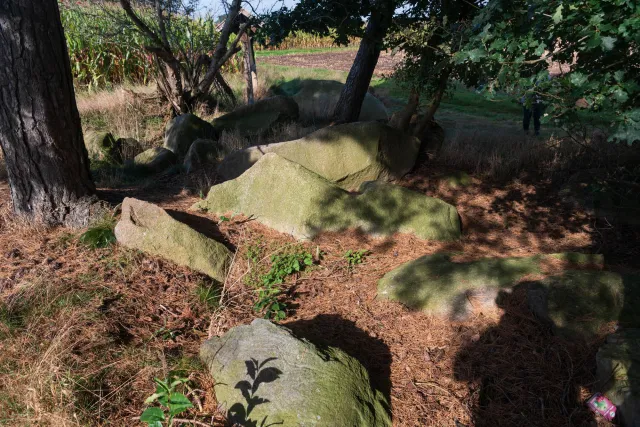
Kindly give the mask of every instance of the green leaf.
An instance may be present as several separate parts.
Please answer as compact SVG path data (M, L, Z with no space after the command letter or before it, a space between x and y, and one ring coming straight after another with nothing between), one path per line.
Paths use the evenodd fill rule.
M608 36L604 36L606 37L602 37L601 41L603 49L608 50L612 50L614 47L617 40L617 38Z
M558 6L552 18L555 24L557 24L561 22L563 18L562 10L563 6L562 4Z
M166 394L165 392L158 393L156 392L147 398L144 402L146 404L150 404L152 403L163 396L167 395Z
M482 58L486 56L486 52L481 49L477 48L468 52L468 56L471 61L475 63L476 62L477 62Z
M574 72L576 73L572 73L570 77L570 81L574 86L579 87L581 86L588 81L588 77L585 75L579 72Z
M155 407L149 407L144 411L140 417L140 421L148 423L148 425L154 427L158 426L162 426L161 422L165 420L165 415L161 408Z
M168 409L169 407L169 413L172 417L188 409L194 407L190 401L184 394L180 393L171 393L169 400Z
M629 98L628 94L621 88L616 88L612 93L614 96L617 102L621 103L625 103Z

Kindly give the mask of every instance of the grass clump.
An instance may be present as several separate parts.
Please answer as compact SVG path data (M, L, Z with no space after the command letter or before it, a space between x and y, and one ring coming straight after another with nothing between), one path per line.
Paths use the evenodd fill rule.
M114 230L116 223L115 219L111 216L105 217L88 228L79 238L80 243L87 246L92 249L107 248L116 242Z

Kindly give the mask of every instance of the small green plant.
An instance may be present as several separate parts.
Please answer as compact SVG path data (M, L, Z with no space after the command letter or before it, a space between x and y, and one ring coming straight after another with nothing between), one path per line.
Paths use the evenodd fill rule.
M109 216L89 227L79 238L79 242L91 248L92 249L105 248L115 243L116 239L114 232L115 220L113 217Z
M149 405L156 402L160 404L160 407L156 406L149 407L141 414L140 421L144 422L151 427L162 427L165 421L169 426L173 424L174 417L180 414L193 406L189 399L181 392L177 391L179 387L183 387L189 380L183 377L174 377L171 375L164 381L154 378L156 385L156 392L154 393L145 400L145 404Z
M350 271L357 265L362 264L369 253L369 251L365 249L359 250L348 250L343 257L347 262L347 267Z
M201 281L198 285L196 289L196 294L200 302L205 305L211 310L215 310L219 305L221 295L220 286L216 283L209 283Z
M271 257L271 267L269 271L261 277L261 282L258 288L258 299L254 306L254 311L259 312L264 311L264 317L278 321L285 319L287 304L282 301L283 291L280 286L284 281L287 276L300 272L305 268L313 264L313 257L311 253L299 250L285 254L276 254Z

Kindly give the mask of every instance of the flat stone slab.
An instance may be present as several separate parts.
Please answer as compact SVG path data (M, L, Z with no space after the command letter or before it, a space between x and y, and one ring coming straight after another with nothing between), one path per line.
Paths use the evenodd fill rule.
M387 236L396 233L411 233L422 239L453 240L460 238L460 221L455 207L437 199L394 185L380 182L368 183L362 186L363 194L351 194L299 164L290 161L274 153L266 153L257 163L238 178L212 187L206 199L195 204L191 209L200 209L219 215L231 213L241 213L277 230L302 239L309 239L323 231L338 231L355 228L376 236Z
M203 235L182 222L178 221L172 217L163 209L151 203L132 198L125 198L123 202L121 218L115 228L116 239L122 245L161 257L180 265L185 266L205 274L218 281L224 281L230 264L232 254L223 244Z
M529 285L527 292L529 306L536 316L551 325L555 333L570 338L581 338L592 339L597 338L603 327L612 322L617 322L621 325L629 327L640 327L640 277L602 271L566 271L564 274L547 278Z
M539 255L529 257L485 258L469 262L452 262L450 254L442 254L426 255L404 264L389 272L378 282L378 298L398 301L410 308L436 315L446 315L455 320L464 320L474 308L469 300L475 300L484 307L494 306L499 290L511 287L526 276L541 273L541 261L558 259L577 264L601 263L601 256L570 253Z
M349 426L360 427L391 426L391 419L387 410L389 403L382 393L371 388L369 374L359 362L339 349L331 347L319 348L306 340L295 337L290 330L263 319L256 319L250 325L236 326L220 337L211 338L202 345L200 355L216 382L215 392L218 405L226 410L230 423L246 426L253 425L310 426Z
M378 122L359 122L327 127L319 130L297 140L250 147L230 154L222 161L218 168L218 173L226 179L234 179L241 175L267 153L275 153L284 158L301 165L344 189L353 191L358 189L364 182L382 179L387 180L400 179L414 167L421 141L416 138Z
M271 129L278 124L297 120L299 113L298 105L292 98L284 96L275 96L269 98L263 99L249 105L244 105L229 113L215 119L212 122L213 127L219 132L226 131L238 132L239 136L258 136L263 134Z

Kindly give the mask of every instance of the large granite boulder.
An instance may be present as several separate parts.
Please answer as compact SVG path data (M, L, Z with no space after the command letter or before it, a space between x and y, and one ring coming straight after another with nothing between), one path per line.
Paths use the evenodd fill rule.
M186 224L175 219L163 209L153 204L132 198L125 198L122 205L122 216L115 228L116 239L122 245L167 259L179 265L185 266L205 274L218 281L224 281L230 262L232 254L223 244L204 235L191 228Z
M163 147L171 151L179 157L183 157L187 152L192 143L199 138L206 139L217 139L219 132L209 123L192 114L187 113L173 118L167 125L165 131L165 135Z
M90 131L84 134L84 140L87 150L89 158L95 160L102 161L113 164L118 164L122 163L121 145L118 140L116 140L112 134L108 132L98 132Z
M570 338L582 337L588 339L597 338L606 326L613 322L629 327L640 327L640 277L601 271L568 271L561 275L549 277L529 285L527 292L529 306L533 313L543 321L551 325L555 333Z
M294 336L290 330L263 319L256 319L249 325L238 326L229 330L223 337L215 337L205 342L201 347L200 356L209 369L215 381L215 394L218 405L226 409L230 424L246 426L269 425L280 425L284 427L307 426L338 426L361 427L391 426L390 416L386 409L390 405L381 392L372 389L368 373L359 362L339 349L331 347L319 348L307 341Z
M195 170L211 164L215 164L220 158L222 153L222 149L218 143L212 140L202 139L198 139L193 142L184 158L183 164L186 172L189 173Z
M238 177L254 164L266 153L275 153L282 157L299 164L347 190L357 190L363 182L381 179L396 179L402 177L412 169L415 163L420 144L418 139L378 122L358 122L324 128L297 140L251 147L233 153L226 157L217 170L225 179L232 179Z
M295 80L281 84L277 87L273 88L273 91L279 93L291 96L299 106L300 118L304 123L325 123L331 121L334 110L344 86L341 82L329 80ZM387 121L389 117L388 111L382 102L377 98L371 94L367 93L363 102L359 118L360 121Z
M487 307L494 306L500 289L510 288L526 276L541 273L541 263L547 261L563 260L578 265L601 263L601 257L570 253L503 258L485 258L469 262L452 262L450 254L441 254L423 256L404 264L389 272L378 281L378 297L400 302L410 308L423 311L429 314L446 315L455 320L464 320L473 310L472 300L478 306Z
M596 355L597 371L597 390L601 392L617 406L617 418L622 426L640 426L640 329L627 329L608 336L605 343L598 351Z
M298 105L292 98L285 96L276 96L260 100L250 105L244 105L229 113L215 119L212 122L213 127L220 132L225 131L233 131L237 132L242 136L255 136L262 135L274 126L278 124L297 120L299 113Z
M454 207L440 200L393 185L378 182L362 185L363 194L351 194L299 164L288 160L274 153L267 153L252 167L239 177L212 187L206 199L194 205L192 209L201 209L216 214L241 213L277 230L301 238L311 238L322 231L337 231L353 228L359 228L368 233L383 236L401 232L414 234L422 239L453 240L460 237L460 224L458 214Z
M143 172L150 173L157 173L166 170L177 162L177 156L171 151L163 147L154 147L143 152L135 156L133 162L134 166Z

